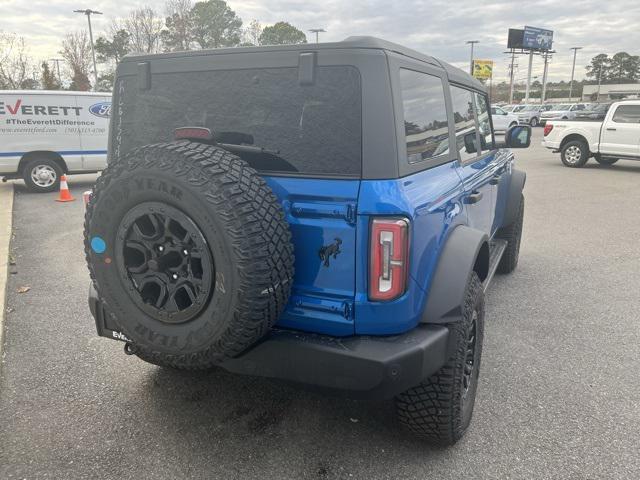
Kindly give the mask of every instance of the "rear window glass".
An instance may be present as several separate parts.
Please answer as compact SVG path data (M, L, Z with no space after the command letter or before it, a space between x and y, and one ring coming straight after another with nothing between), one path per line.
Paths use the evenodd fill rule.
M211 128L217 143L248 146L243 152L235 152L260 172L270 173L359 176L361 172L361 84L358 70L350 66L323 66L317 68L314 85L299 85L297 68L279 68L159 74L153 74L151 90L138 91L136 77L126 77L118 87L122 115L116 120L112 150L116 158L132 149L143 145L173 140L174 129L187 126Z
M613 121L617 123L640 123L640 105L621 105L616 110L613 117Z

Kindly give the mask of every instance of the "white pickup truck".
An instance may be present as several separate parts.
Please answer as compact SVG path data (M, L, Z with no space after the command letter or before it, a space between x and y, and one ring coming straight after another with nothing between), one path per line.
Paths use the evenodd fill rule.
M640 100L617 102L611 105L603 122L559 120L550 121L545 125L543 146L561 154L561 159L564 165L570 167L582 167L591 156L602 165L611 165L620 159L640 160Z

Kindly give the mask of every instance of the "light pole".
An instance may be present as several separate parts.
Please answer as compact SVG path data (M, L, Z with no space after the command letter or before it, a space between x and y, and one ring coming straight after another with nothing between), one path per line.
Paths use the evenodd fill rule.
M529 50L529 58L528 69L526 86L525 95L525 103L528 103L529 101L530 88L531 80L532 69L533 57L534 54L533 50Z
M571 103L572 99L573 84L574 78L575 66L576 60L577 50L584 48L582 47L572 47L569 49L574 51L573 60L572 70L570 88L570 96L569 98Z
M466 41L466 44L470 44L471 45L470 58L470 73L473 77L473 69L474 49L474 45L480 42L476 40L469 40L471 41Z
M511 60L510 67L509 72L510 70L510 87L509 100L509 104L513 104L513 100L514 78L514 66L515 54L514 49L511 49Z
M319 27L319 29L310 29L309 32L315 33L316 39L316 43L320 42L319 41L319 33L323 33L327 31Z
M601 64L598 77L598 84L596 101L599 102L600 100L600 94L601 84L602 72L603 68L602 64Z
M94 72L94 90L97 90L98 78L97 70L95 53L92 33L91 18L91 14L102 15L102 12L96 11L89 9L83 10L74 10L74 13L79 13L87 15L88 22L90 39L92 55Z
M542 54L544 59L543 82L543 87L541 97L541 104L544 104L546 95L546 90L548 71L548 63L551 58L551 55L556 51L546 51Z

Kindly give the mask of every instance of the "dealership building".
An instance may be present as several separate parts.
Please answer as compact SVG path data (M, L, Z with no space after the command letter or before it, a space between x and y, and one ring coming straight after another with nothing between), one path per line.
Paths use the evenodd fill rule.
M597 100L602 101L608 101L626 98L640 98L640 83L633 84L604 84L599 86L597 85L583 85L582 100L585 101L593 101Z

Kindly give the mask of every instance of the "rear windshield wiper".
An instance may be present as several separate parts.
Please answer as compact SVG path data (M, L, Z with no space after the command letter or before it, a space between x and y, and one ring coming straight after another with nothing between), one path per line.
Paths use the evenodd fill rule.
M217 143L218 146L227 150L231 152L246 153L255 153L272 155L277 156L280 154L280 150L271 150L263 147L259 147L250 145L242 145L222 143Z

